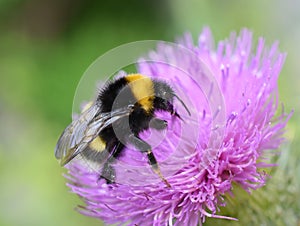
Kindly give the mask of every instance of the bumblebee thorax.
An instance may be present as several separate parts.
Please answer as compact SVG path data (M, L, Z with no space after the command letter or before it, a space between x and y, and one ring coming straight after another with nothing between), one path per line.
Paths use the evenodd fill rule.
M153 109L153 103L155 95L153 81L148 77L144 76L140 74L130 74L125 78L136 100L140 105L147 113L152 111Z

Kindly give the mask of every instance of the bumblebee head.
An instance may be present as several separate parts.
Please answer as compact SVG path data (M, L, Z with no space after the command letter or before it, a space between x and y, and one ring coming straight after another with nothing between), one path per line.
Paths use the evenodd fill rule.
M190 115L191 115L187 107L181 99L176 95L174 91L167 83L160 81L155 81L153 82L154 86L154 89L155 95L153 103L154 107L154 109L162 110L170 112L171 114L176 116L180 118L180 117L176 111L174 110L174 106L173 104L174 98L178 99L184 107L188 113Z

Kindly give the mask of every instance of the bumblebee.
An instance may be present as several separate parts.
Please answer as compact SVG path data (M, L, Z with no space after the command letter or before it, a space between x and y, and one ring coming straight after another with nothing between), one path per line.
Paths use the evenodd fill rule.
M168 182L161 173L159 166L150 145L139 137L139 133L150 128L150 127L161 131L167 127L167 121L155 117L155 111L165 111L178 118L182 119L175 110L173 104L174 98L178 99L190 115L188 108L181 99L177 96L172 88L164 81L158 80L139 74L131 74L112 81L105 85L96 98L81 114L78 118L71 123L62 133L57 143L55 151L55 157L60 160L62 166L68 163L77 156L80 156L87 160L101 165L102 171L99 176L104 179L109 183L115 183L115 170L112 164L115 158L119 157L126 144L131 144L143 153L147 154L148 162L154 171L169 188L170 186Z

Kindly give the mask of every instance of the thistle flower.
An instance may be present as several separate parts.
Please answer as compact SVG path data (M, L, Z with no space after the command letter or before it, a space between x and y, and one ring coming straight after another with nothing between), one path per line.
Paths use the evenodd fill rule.
M168 130L164 132L157 132L150 129L140 134L142 139L148 139L158 160L163 174L172 187L168 189L150 169L144 155L127 146L120 159L115 162L117 184L108 184L103 180L99 180L99 171L93 171L75 161L69 165L68 185L72 191L80 196L86 204L78 209L82 214L101 219L108 224L149 225L201 225L207 217L234 219L234 218L216 215L220 206L226 206L225 194L230 193L234 183L249 192L264 185L268 177L262 168L272 166L268 157L269 150L276 150L282 141L283 130L289 117L284 115L274 118L278 107L277 80L286 55L278 52L276 43L269 49L265 48L264 39L260 38L254 50L251 31L243 29L238 37L233 32L227 40L219 42L216 49L210 30L206 27L199 37L198 44L194 44L190 34L186 34L173 45L162 43L138 64L138 72L156 78L167 80L175 89L190 108L192 117L183 116L183 122L173 119L165 112L157 112L158 116L168 121ZM180 105L174 104L180 113L184 112Z

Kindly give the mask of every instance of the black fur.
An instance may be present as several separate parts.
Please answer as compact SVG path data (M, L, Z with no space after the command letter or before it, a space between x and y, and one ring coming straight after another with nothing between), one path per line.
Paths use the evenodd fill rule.
M138 136L141 131L148 129L151 119L154 119L154 112L157 110L167 111L171 113L174 113L173 104L174 92L168 84L164 82L152 79L154 90L153 110L146 112L140 105L135 98L125 77L123 77L107 84L100 92L97 98L97 102L101 108L101 113L114 111L114 109L125 107L131 104L134 105L134 110L128 117L124 117L115 124L102 130L99 135L105 142L107 151L111 154L111 158L104 164L101 176L109 183L114 182L115 177L113 168L111 165L113 159L118 157L122 152L126 143L131 143L136 146L136 148L143 152L147 152L149 163L154 169L158 170L157 162L151 150L151 146L139 138ZM167 124L164 120L156 119L158 120L153 120L153 128L160 129L166 128ZM99 162L99 158L94 158L91 149L85 157L91 157L95 159L88 158L91 160ZM117 135L115 131L120 131ZM146 151L144 147L149 147Z

